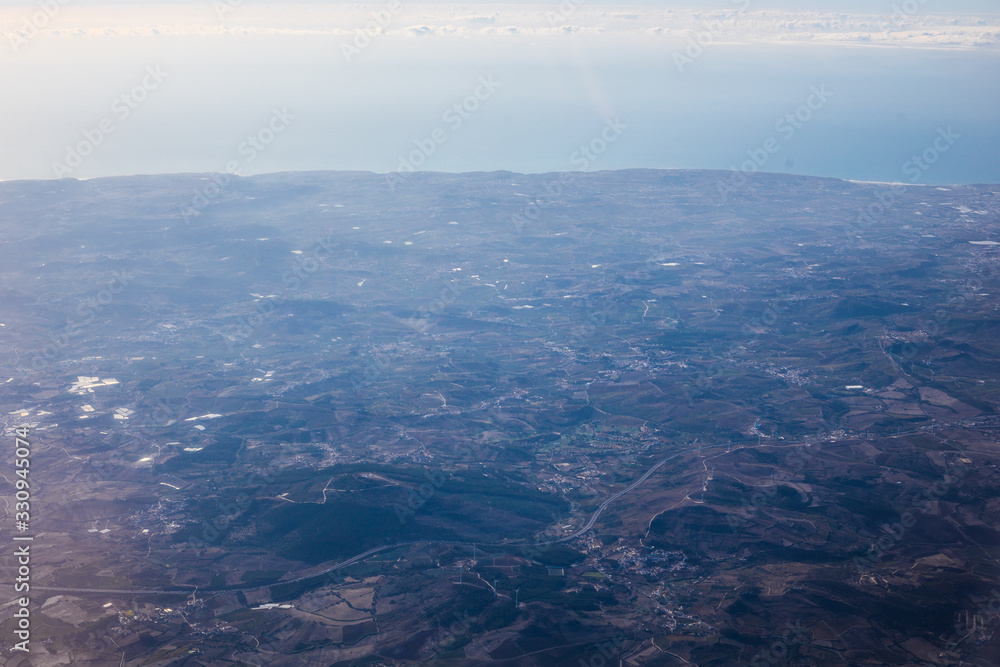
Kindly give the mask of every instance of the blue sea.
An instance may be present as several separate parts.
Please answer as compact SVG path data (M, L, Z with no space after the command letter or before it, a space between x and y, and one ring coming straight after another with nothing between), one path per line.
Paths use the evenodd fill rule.
M377 37L348 63L338 41L322 36L232 36L88 39L85 53L68 39L29 45L36 51L0 68L7 133L0 141L0 179L78 177L141 173L231 171L244 175L287 170L397 170L546 172L577 169L662 168L743 169L867 180L937 184L1000 183L1000 53L994 50L793 44L711 45L680 66L676 49L650 35L631 39L596 34L569 38L429 36L416 47ZM76 166L66 169L75 147L97 137L103 120L114 125ZM141 102L129 97L154 65L167 74L161 83L141 93ZM287 120L279 131L268 127L277 112ZM130 112L122 119L122 94Z

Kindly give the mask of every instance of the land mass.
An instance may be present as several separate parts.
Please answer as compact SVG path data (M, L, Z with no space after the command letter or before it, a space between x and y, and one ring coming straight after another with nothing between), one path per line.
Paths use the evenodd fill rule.
M525 665L940 664L991 665L1000 661L994 585L1000 574L1000 445L1000 185L932 187L760 174L737 179L723 172L628 170L573 174L291 173L249 177L207 174L0 183L0 355L10 373L0 380L0 413L11 448L19 427L31 431L32 656L13 651L16 606L0 606L0 642L10 665L301 665ZM14 467L1 476L7 525L14 523ZM15 578L14 544L0 545L8 580Z

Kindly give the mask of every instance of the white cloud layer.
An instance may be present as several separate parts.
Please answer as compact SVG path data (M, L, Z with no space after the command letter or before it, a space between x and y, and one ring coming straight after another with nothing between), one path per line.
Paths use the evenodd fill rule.
M943 15L898 9L886 14L731 10L723 11L672 10L642 6L630 7L575 4L570 0L548 5L410 5L400 1L397 11L390 11L393 3L374 4L365 9L342 5L316 5L287 6L238 4L233 0L220 0L215 3L163 6L64 6L55 16L40 18L40 10L27 7L0 7L0 40L36 31L52 37L191 35L327 35L335 37L355 36L362 31L417 39L435 35L471 38L481 35L525 35L602 34L612 36L649 36L683 43L691 40L718 43L797 43L942 48L992 48L1000 44L1000 17L993 15Z

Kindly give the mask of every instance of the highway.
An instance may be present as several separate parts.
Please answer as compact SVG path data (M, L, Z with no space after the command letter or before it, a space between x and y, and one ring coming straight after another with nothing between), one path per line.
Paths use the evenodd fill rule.
M616 500L630 492L639 486L649 478L656 470L669 461L681 455L681 452L660 461L651 468L632 484L626 488L614 494L604 501L595 511L587 522L580 530L568 536L555 540L550 543L556 543L569 541L581 536L590 530L601 514L606 508Z
M473 543L446 541L426 540L405 542L385 545L370 549L327 568L290 579L285 579L264 584L205 587L194 587L183 589L103 589L32 586L32 589L46 592L61 593L124 595L190 595L197 592L206 593L249 591L279 585L296 583L322 576L365 560L374 554L394 548L419 544L443 544L472 546ZM630 485L605 499L580 529L572 534L548 541L536 542L528 540L519 540L492 544L476 543L482 547L543 546L571 541L587 533L607 507L642 484L661 466L685 453L680 452L658 462Z

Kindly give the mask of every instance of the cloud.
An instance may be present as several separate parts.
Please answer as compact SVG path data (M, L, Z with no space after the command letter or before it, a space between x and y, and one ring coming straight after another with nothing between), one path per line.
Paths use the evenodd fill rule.
M487 5L478 12L468 6L408 4L379 31L389 35L419 37L447 35L472 36L485 33L512 36L604 34L615 36L643 36L682 41L707 33L715 40L732 44L795 43L889 46L917 48L995 48L1000 42L1000 17L993 15L903 14L899 9L883 14L850 14L842 12L744 11L712 11L634 7L624 11L611 11L611 7L575 5L576 9L553 25L550 5ZM110 6L80 6L59 15L39 31L55 37L74 35L204 36L229 34L260 35L352 35L372 22L377 4L365 9L356 5L312 4L288 6L243 3L221 18L213 11L211 3L165 7L156 5ZM32 12L30 7L0 7L0 38L19 33Z
M465 22L472 24L492 24L496 23L498 15L495 13L487 16L470 16L462 17Z

